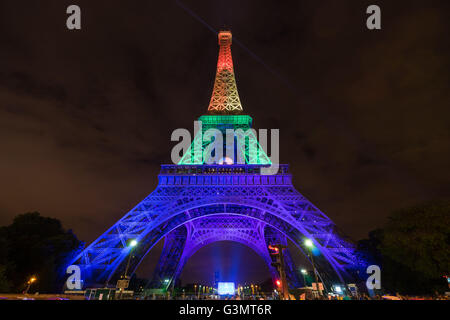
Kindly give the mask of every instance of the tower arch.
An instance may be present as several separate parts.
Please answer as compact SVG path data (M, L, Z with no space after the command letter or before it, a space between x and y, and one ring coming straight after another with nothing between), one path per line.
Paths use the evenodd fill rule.
M157 288L161 287L166 288L176 281L181 274L184 267L188 260L200 249L212 243L222 241L230 241L239 243L251 249L261 257L267 266L273 279L277 279L277 271L271 264L272 260L267 249L264 234L264 223L244 216L234 215L211 215L190 221L174 230L166 236L163 251L157 266L154 271L153 280L150 287ZM172 233L179 233L178 228L186 228L187 232L185 238L173 237ZM175 248L179 248L183 247L182 254L178 255L173 253Z
M182 239L183 249L178 256L172 256L172 260L182 259L182 253L186 250L185 242L194 231L193 226L198 223L204 223L210 218L220 219L226 217L239 217L246 223L253 221L259 222L259 239L264 239L258 247L260 253L263 248L267 250L268 245L264 228L269 227L284 237L288 238L305 254L303 240L307 237L315 242L321 253L321 257L316 258L317 265L322 274L327 274L331 280L343 280L345 273L345 268L337 263L333 253L319 244L319 240L315 239L311 234L304 233L305 229L290 223L288 219L283 219L282 213L270 211L267 205L250 205L251 201L245 200L246 204L221 198L221 193L215 195L215 199L209 199L209 204L203 199L191 202L189 206L179 202L180 208L172 210L158 216L152 224L147 222L143 225L135 222L142 221L144 216L149 214L131 215L125 216L121 222L117 223L115 228L101 238L106 239L90 246L103 247L103 250L84 249L84 253L90 257L89 264L78 263L84 272L84 277L95 283L111 282L123 273L130 248L122 245L131 239L136 239L140 244L134 253L139 259L132 260L130 264L130 270L135 270L146 255L158 241L184 226L188 230L183 234L178 234L178 239ZM127 226L131 226L127 233L117 234L118 230L124 230ZM244 242L245 236L238 237L235 230L234 238ZM108 240L112 248L106 250L105 245ZM197 239L208 239L204 235L200 235ZM176 276L180 270L177 266L177 270L172 270ZM335 276L331 275L330 270L334 270ZM227 235L231 237L233 233L224 233ZM83 257L79 256L80 262L83 262ZM179 243L176 248L182 248ZM251 238L247 236L247 243ZM144 227L139 230L138 226Z

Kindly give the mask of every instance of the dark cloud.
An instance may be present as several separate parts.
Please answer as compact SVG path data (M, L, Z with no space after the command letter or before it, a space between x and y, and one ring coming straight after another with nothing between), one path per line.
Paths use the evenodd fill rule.
M0 211L0 224L8 224L17 213L39 210L42 214L58 218L85 241L93 240L155 188L160 164L170 162L170 134L174 128L193 128L193 120L206 111L212 89L217 55L217 39L204 23L217 30L224 25L232 26L234 40L233 51L238 87L245 112L253 116L255 128L279 128L281 135L281 161L290 164L297 188L339 225L342 230L354 239L364 237L369 230L381 225L392 210L428 199L447 197L450 192L449 106L450 102L449 78L448 1L377 1L382 8L383 22L381 31L368 31L365 27L365 11L368 1L159 1L77 1L82 9L82 31L68 31L65 27L65 10L70 1L0 1Z

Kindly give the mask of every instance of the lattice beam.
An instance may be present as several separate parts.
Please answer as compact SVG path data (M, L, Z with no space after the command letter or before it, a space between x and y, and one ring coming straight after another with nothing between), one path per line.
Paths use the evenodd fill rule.
M230 31L220 31L218 37L219 45L220 47L216 74L213 91L208 110L209 113L220 114L235 114L243 111L238 93L234 74L233 63L231 52L232 35Z

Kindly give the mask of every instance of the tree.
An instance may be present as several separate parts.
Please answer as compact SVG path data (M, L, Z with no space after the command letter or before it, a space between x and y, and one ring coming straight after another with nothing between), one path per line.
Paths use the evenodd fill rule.
M6 267L2 265L0 265L0 292L9 292L11 288L11 284L6 275Z
M398 292L404 294L431 294L436 291L441 292L446 291L446 281L444 277L450 271L450 201L436 201L426 203L413 207L402 209L392 213L386 225L382 228L370 233L369 238L359 242L359 248L364 252L369 254L375 261L381 264L382 276L381 282L384 289L390 292Z
M12 286L11 290L18 291L22 291L25 286L27 279L33 275L38 277L34 287L39 289L40 292L56 292L60 291L63 285L64 268L74 251L80 248L82 244L70 230L64 230L59 220L40 216L38 212L20 214L14 219L11 225L0 228L0 243L3 247L0 251L0 264L5 265L5 273Z

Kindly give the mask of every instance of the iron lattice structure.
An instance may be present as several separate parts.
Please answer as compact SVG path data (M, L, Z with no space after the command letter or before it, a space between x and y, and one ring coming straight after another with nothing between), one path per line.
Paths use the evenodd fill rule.
M245 164L204 164L203 156L197 157L190 149L178 165L162 165L156 189L108 230L79 254L72 263L81 267L86 285L112 281L123 273L131 248L127 245L133 238L140 243L133 253L136 258L130 261L131 270L135 270L145 256L157 242L164 238L164 247L151 284L153 288L168 288L179 276L186 262L197 250L210 243L218 241L235 241L250 247L266 262L273 277L278 277L268 250L268 244L286 244L289 238L301 252L306 253L304 242L305 238L311 239L320 253L314 259L323 281L345 281L349 269L353 269L357 264L353 246L337 232L335 224L323 213L294 188L288 165L281 165L276 175L264 175L260 169L270 164L270 160L261 148L251 149L250 144L259 147L256 137L249 136L249 141L241 150L245 156ZM232 114L242 109L235 87L230 48L231 32L221 32L219 36L220 52L215 88L209 109L210 112L230 112L225 115L208 115L200 117L204 124L204 129L216 128L222 131L227 128L249 130L253 122L249 116ZM285 254L286 272L290 287L298 287L300 283L297 271L287 248ZM198 133L191 147L197 147L202 150L206 147ZM230 79L233 85L222 90L225 78Z
M235 78L231 51L232 35L230 31L221 31L218 38L220 47L215 81L213 91L208 109L208 112L212 114L234 114L241 113L243 110L238 93Z
M212 153L204 152L213 142L205 137L205 132L211 129L216 129L222 133L225 137L227 129L231 129L235 130L234 135L234 142L232 146L226 145L226 139L223 139L223 150L233 153L230 159L232 163L260 164L265 165L270 165L271 161L259 143L255 133L252 129L252 118L247 115L203 115L198 119L202 124L202 130L195 135L194 140L178 164L183 165L195 165L208 163ZM229 150L231 148L234 150Z

